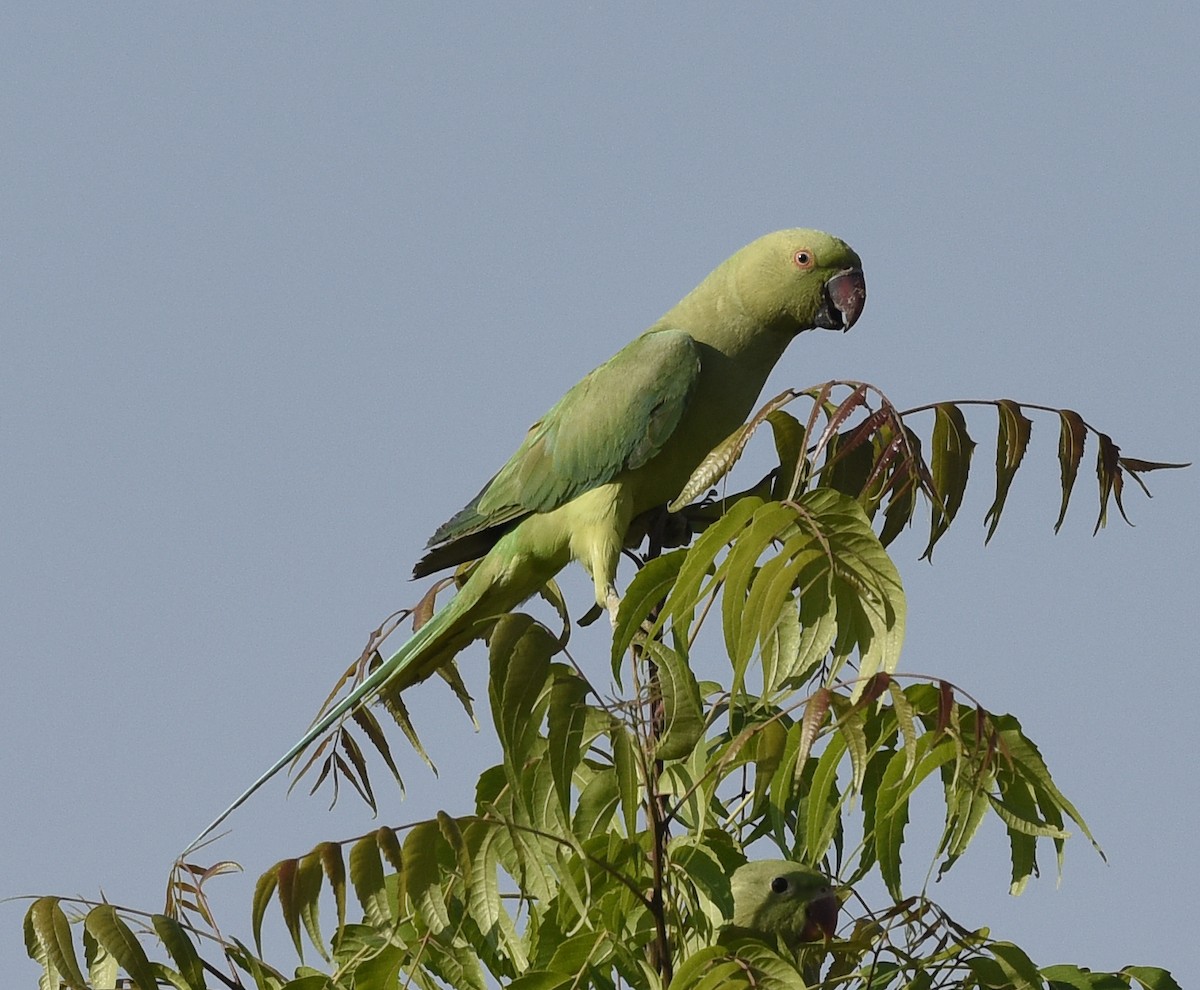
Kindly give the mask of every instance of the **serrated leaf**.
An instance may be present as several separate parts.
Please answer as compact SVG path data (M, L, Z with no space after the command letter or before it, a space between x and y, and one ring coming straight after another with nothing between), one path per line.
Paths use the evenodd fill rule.
M851 758L852 775L851 780L851 792L861 793L866 771L868 756L868 746L862 712L851 710L838 718L837 725L838 732L845 738L847 750Z
M338 930L341 931L345 924L346 896L346 873L340 843L326 841L319 844L314 851L320 860L324 874L334 896Z
M960 507L968 480L971 458L976 445L969 435L961 408L952 403L940 403L935 406L935 421L932 435L931 472L937 496L932 502L931 526L929 540L921 559L931 559L934 546L952 523Z
M489 643L490 672L489 691L495 727L504 752L506 765L516 777L527 760L540 730L546 699L543 692L551 670L551 658L558 649L558 641L546 628L524 613L513 613L501 617L493 629Z
M262 953L261 931L263 919L272 897L278 887L279 865L278 863L258 877L252 899L252 928L257 952L261 957Z
M421 913L430 929L436 933L450 926L451 922L446 905L441 893L438 848L443 839L437 821L426 821L414 825L409 831L403 843L403 868L405 890L414 907Z
M1132 976L1148 990L1183 990L1167 970L1156 967L1134 966L1126 966L1120 972L1125 975Z
M690 616L705 579L721 551L730 543L764 503L758 496L750 496L738 500L719 520L708 528L685 554L673 587L664 608L660 623L669 617L673 626L683 638L687 639L690 623Z
M796 524L796 511L792 506L782 503L767 503L758 509L732 542L728 556L718 569L718 574L724 581L722 604L722 618L726 647L735 671L734 688L735 694L742 684L758 633L757 624L748 621L748 636L741 636L751 578L759 559L770 544L793 531Z
M655 747L656 758L660 760L681 759L689 755L703 737L705 724L701 699L698 685L686 659L676 652L657 641L648 641L645 645L646 653L657 666L663 709L663 731Z
M614 769L627 836L632 837L637 834L637 818L641 804L640 778L636 746L630 728L617 722L609 732L613 753Z
M161 914L154 914L151 919L153 927L164 947L178 969L189 990L204 990L205 986L203 964L196 948L183 926L173 919Z
M1060 421L1060 432L1058 448L1062 496L1059 514L1054 527L1056 534L1063 524L1085 447L1087 427L1081 416L1072 410L1064 409L1059 411Z
M296 876L299 866L299 859L292 858L280 861L276 866L277 876L277 896L286 927L291 937L298 956L303 961L303 951L301 935L300 905L296 889Z
M749 438L753 431L753 426L749 424L741 427L723 441L704 458L694 471L679 493L668 505L668 512L678 512L715 485L729 472L734 464L740 457Z
M391 921L389 904L384 887L384 874L382 861L375 835L371 833L358 840L351 849L349 860L350 880L368 923L378 928L386 927Z
M614 675L619 682L621 664L625 653L651 614L675 584L681 567L688 555L687 548L680 548L649 560L637 573L627 588L618 608L617 622L613 632L611 659Z
M994 501L984 517L988 529L984 542L990 541L997 527L1012 482L1028 446L1033 422L1022 414L1020 405L1012 400L1002 399L997 402L999 420L996 461L996 492Z
M788 494L787 490L790 480L795 477L801 458L805 456L806 440L806 430L793 415L781 410L775 410L767 415L767 421L771 427L779 465L779 469L773 494L774 498L783 498Z
M86 990L86 981L78 963L71 935L69 922L56 897L41 897L34 901L26 915L26 919L39 947L52 967L71 990ZM38 959L31 951L31 958Z
M587 719L585 701L588 691L588 684L570 669L560 669L555 672L552 683L548 716L547 739L551 772L564 818L570 818L573 776L582 756L583 734Z
M92 933L84 928L82 935L84 950L84 960L87 967L90 985L98 990L111 990L116 987L119 968L117 960L104 946L100 944Z
M808 796L806 811L807 817L805 829L806 861L814 863L821 861L837 826L840 815L840 803L831 802L830 797L835 792L838 769L847 747L846 737L839 733L832 735L817 762Z
M319 924L319 897L322 886L324 873L320 853L315 850L301 858L296 871L294 893L301 920L310 940L321 956L328 962L329 958Z
M926 733L919 742L919 750L924 750L911 773L905 773L906 757L902 750L890 755L879 784L874 811L873 825L875 846L881 875L890 893L898 900L901 896L900 854L903 843L903 833L908 821L909 798L917 786L934 770L955 757L956 749L952 739L931 745L932 734Z
M804 495L798 504L801 516L820 533L821 540L828 547L838 625L830 676L834 677L856 649L859 654L858 678L850 698L855 701L875 673L895 671L903 642L906 608L904 593L898 572L858 503L846 496L828 489L814 489Z
M1106 525L1109 500L1115 494L1119 505L1120 500L1121 484L1120 452L1118 447L1107 434L1097 432L1098 445L1096 471L1098 480L1100 509L1093 535Z
M998 941L989 943L987 948L1000 967L1013 990L1044 990L1045 984L1036 966L1021 949L1012 943Z
M131 929L120 917L112 905L102 904L89 911L84 920L84 927L117 961L139 990L157 990L157 980L144 950Z
M812 694L806 703L802 719L798 753L796 758L797 772L801 772L808 758L817 735L824 723L832 701L832 693L827 687L822 687Z

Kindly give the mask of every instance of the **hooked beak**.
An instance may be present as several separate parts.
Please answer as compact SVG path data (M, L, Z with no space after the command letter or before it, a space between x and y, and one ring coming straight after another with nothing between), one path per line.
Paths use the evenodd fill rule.
M829 940L833 938L836 932L840 903L836 893L831 892L807 904L806 923L801 935L801 941Z
M820 328L848 331L858 319L865 304L866 294L865 278L861 269L853 268L844 270L831 277L823 286L823 302L815 317L815 324Z

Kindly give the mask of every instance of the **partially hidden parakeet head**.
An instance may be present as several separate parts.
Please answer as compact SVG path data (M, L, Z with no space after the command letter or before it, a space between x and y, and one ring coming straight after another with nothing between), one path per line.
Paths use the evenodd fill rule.
M725 264L733 284L725 291L733 291L738 306L763 324L782 327L794 333L813 328L849 330L861 315L866 300L866 287L860 258L844 241L821 231L797 228L777 231L759 238L736 253Z
M787 860L760 860L749 862L735 871L731 880L734 903L733 927L737 929L772 938L779 935L789 945L833 937L836 929L840 903L829 878L816 869Z

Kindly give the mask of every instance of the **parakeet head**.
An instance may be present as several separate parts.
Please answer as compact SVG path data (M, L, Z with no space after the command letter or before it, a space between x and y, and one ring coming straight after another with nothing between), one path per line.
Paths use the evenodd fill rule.
M787 229L768 234L746 246L727 262L732 268L738 304L749 314L766 325L776 326L794 333L815 328L848 330L857 321L865 304L866 286L859 257L845 242L824 232L806 229Z
M785 860L750 861L735 871L731 881L734 904L733 926L770 937L779 935L790 945L834 936L840 904L829 878L813 868Z

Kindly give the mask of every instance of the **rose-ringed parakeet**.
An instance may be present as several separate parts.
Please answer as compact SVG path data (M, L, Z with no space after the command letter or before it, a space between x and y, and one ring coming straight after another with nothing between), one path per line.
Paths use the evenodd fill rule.
M210 830L347 713L386 690L399 691L424 679L479 633L485 620L507 612L534 593L572 559L580 561L592 577L597 603L615 614L617 563L631 519L676 497L705 456L745 421L779 357L799 332L816 328L848 330L861 314L867 292L859 258L843 241L817 230L789 229L766 235L732 255L644 333L568 391L529 431L517 451L471 502L437 530L415 572L416 577L463 562L479 559L465 585L393 655L325 715L210 826Z
M727 935L765 937L773 941L778 936L792 950L802 943L832 938L836 929L840 903L828 877L813 868L786 860L752 861L737 869L731 879L734 907L732 925L726 929Z

